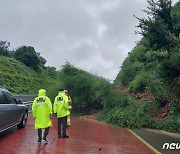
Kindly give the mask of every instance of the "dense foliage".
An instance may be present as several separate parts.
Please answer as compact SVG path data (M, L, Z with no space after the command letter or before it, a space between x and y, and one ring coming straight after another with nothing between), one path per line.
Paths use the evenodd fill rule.
M36 71L18 61L13 58L6 57L4 56L0 56L0 86L2 86L6 88L12 92L16 94L37 94L38 90L42 88L46 88L49 97L50 97L53 102L54 100L54 95L56 95L61 84L57 78L57 71L50 67L41 68L40 70Z
M33 47L29 46L23 46L19 48L14 52L14 58L20 61L29 67L35 70L38 70L39 68L39 66L44 66L46 62L46 60L37 53L36 52Z
M10 57L10 53L9 49L10 43L6 41L0 41L0 56L6 56Z
M14 58L19 61L26 65L27 66L35 70L39 70L41 67L45 68L44 66L46 63L46 59L41 56L37 51L35 51L34 47L30 46L24 46L20 47L15 50L11 51L9 50L10 44L10 42L4 41L0 41L0 56L4 56ZM55 69L49 67L49 69L53 71Z
M158 1L152 0L148 0L149 5L146 10L143 11L149 16L146 18L136 18L139 20L139 24L137 27L141 30L136 32L140 34L145 38L146 41L145 44L154 50L164 49L165 50L169 51L171 47L175 46L174 45L174 39L178 38L179 36L180 31L179 26L180 18L179 20L180 15L179 11L177 9L179 4L176 4L175 8L173 9L171 4L172 4L171 0L156 0Z
M148 103L144 101L137 103L134 98L131 97L126 94L118 94L114 93L109 101L111 101L111 103L105 105L104 109L100 112L97 119L102 121L110 123L121 126L121 127L136 128L148 127L151 128L156 128L156 124L157 125L154 119L147 114L147 112L149 108Z
M122 85L128 88L129 92L147 92L153 96L155 104L153 107L157 109L156 112L162 108L168 105L170 111L168 116L165 120L161 121L157 121L153 124L156 128L168 130L175 131L179 130L180 126L180 108L179 106L180 94L180 42L179 33L180 35L180 2L176 3L172 8L170 0L160 0L156 1L152 0L148 0L149 5L148 10L144 11L149 15L147 19L139 19L139 23L138 27L141 29L138 33L142 34L143 38L132 51L124 61L120 71L116 78L115 83L117 85ZM151 127L150 123L146 126ZM150 112L145 113L150 115Z
M54 67L45 67L46 60L32 47L28 46L23 46L13 51L9 51L9 43L6 41L0 41L0 85L4 86L14 93L37 93L38 89L45 88L52 101L57 94L60 87L68 90L73 102L73 113L88 114L97 110L101 110L97 119L110 123L129 128L138 128L145 127L163 129L171 131L180 131L180 57L180 40L179 36L180 32L180 2L177 3L172 7L170 0L148 0L149 5L147 10L143 11L148 15L147 19L135 17L139 20L139 24L137 27L141 30L136 32L144 36L141 40L129 54L123 63L114 83L112 84L104 78L96 76L75 67L68 63L63 66L61 70L57 72ZM131 92L138 93L147 93L151 95L153 99L150 103L144 100L137 100L125 92L118 93L116 87L126 87L131 94ZM152 115L164 107L168 107L170 111L167 118L162 120L158 120Z
M68 63L63 66L61 71L59 73L59 78L62 84L62 87L68 89L69 93L72 98L73 102L73 113L86 114L96 111L102 111L98 115L98 120L99 120L114 124L124 127L135 128L148 127L155 128L157 124L150 116L146 113L149 108L148 104L144 101L137 103L134 98L130 97L126 94L117 94L114 89L112 84L108 81L100 77L95 76L91 74L80 69L76 68Z
M82 113L82 114L86 113L86 114L90 113L93 109L97 110L101 109L106 98L107 97L111 97L109 93L112 89L112 85L106 80L100 77L98 77L75 67L67 63L63 66L63 67L61 71L59 73L59 78L64 88L68 89L69 93L73 100L73 112Z

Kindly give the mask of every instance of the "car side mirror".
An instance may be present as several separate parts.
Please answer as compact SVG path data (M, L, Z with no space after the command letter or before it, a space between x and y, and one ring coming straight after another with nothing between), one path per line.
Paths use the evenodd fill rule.
M18 102L17 100L18 104L23 104L22 101L23 100L18 100Z

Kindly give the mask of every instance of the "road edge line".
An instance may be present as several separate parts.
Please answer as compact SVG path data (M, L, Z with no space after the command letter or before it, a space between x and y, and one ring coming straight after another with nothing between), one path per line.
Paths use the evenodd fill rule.
M134 132L130 129L126 129L131 133L144 144L150 149L154 152L156 153L154 154L161 154L161 153L147 142Z

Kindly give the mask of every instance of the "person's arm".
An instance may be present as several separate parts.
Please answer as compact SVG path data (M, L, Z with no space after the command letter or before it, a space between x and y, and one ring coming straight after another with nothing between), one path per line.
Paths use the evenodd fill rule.
M32 114L33 118L36 118L36 111L37 105L36 107L37 103L37 98L35 98L32 105Z
M70 96L68 96L69 104L71 107L72 105L72 100Z
M70 96L68 96L69 104L69 109L72 109L72 100Z
M54 113L57 113L57 106L56 101L57 103L57 97L55 97L53 108Z
M69 108L69 101L67 96L66 95L62 96L64 97L64 105L63 105L65 110L68 110Z
M52 104L49 98L47 96L46 98L48 106L49 113L51 116L52 112Z

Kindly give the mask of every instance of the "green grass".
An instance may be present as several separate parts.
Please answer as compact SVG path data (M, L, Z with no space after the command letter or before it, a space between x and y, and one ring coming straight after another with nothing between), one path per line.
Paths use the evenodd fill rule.
M58 79L51 75L46 68L42 68L38 71L35 71L28 67L22 63L12 58L11 58L0 56L0 86L1 86L8 89L10 91L15 94L37 94L37 93L39 89L43 88L47 90L47 93L53 102L54 97L57 93L58 89L61 84Z

